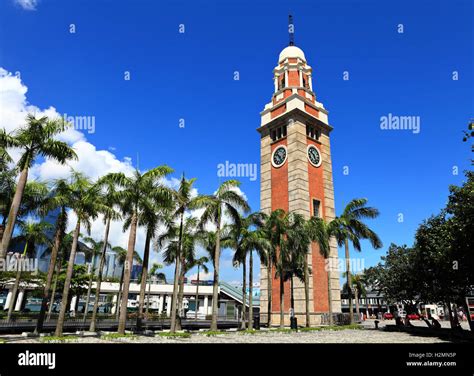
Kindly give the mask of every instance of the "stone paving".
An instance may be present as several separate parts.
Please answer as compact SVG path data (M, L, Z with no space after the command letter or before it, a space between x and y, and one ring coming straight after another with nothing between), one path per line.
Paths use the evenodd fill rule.
M401 332L387 332L382 329L374 330L374 323L369 321L364 323L362 329L326 330L303 332L283 332L262 330L254 334L243 333L239 332L226 332L222 334L212 335L208 336L203 333L195 332L191 334L190 338L169 338L158 335L152 337L140 336L104 339L95 337L87 334L83 337L74 337L63 343L177 343L362 343L441 343L446 341L436 337L423 337ZM0 337L0 341L8 343L41 343L41 339L37 338L26 338L19 335L8 335ZM381 324L382 328L387 322Z

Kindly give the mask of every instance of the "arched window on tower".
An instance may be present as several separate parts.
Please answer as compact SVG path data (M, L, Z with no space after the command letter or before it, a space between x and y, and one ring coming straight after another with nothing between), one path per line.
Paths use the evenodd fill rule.
M306 125L306 131L307 137L308 137L314 140L319 140L320 136L320 131L314 126L310 125Z
M285 87L286 87L285 79L285 75L282 75L282 77L279 81L279 85L278 89L280 90L284 88Z
M303 83L303 87L307 89L310 89L309 84L309 80L307 76L303 74L303 80L302 78Z
M286 125L282 125L284 126L277 127L271 130L270 132L270 136L273 142L286 137L287 135L287 130Z

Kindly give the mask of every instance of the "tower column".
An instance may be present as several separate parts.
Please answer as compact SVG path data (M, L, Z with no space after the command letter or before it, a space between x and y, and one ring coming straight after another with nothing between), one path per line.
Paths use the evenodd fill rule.
M10 305L11 303L12 305L12 299L13 293L11 289L7 291L8 292L5 303L4 307L4 311L5 310L9 309Z
M20 290L18 294L18 295L14 309L14 311L20 311L23 302L24 294L24 290Z
M171 311L171 296L167 295L166 298L166 313L168 317L170 317Z
M309 180L307 156L306 155L307 146L306 125L299 121L290 118L287 130L288 134L287 138L288 142L288 211L300 214L306 219L310 219L310 206L308 205L309 191ZM304 322L306 310L304 283L298 279L294 277L294 290L295 312L301 323ZM309 280L309 306L311 311L314 305L313 300L313 277L310 273ZM312 264L311 249L309 249L307 259L309 268L312 268Z
M158 307L159 305L158 312L161 316L162 310L163 312L164 299L163 295L159 295L159 300Z

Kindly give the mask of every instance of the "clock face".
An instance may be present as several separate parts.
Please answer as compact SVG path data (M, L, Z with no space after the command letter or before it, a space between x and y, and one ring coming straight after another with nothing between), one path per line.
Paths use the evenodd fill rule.
M308 158L311 164L316 167L319 167L321 163L322 162L320 153L318 149L313 145L309 145L311 146L308 146Z
M272 158L272 163L274 167L281 167L285 162L287 158L287 151L285 146L279 146L273 151Z

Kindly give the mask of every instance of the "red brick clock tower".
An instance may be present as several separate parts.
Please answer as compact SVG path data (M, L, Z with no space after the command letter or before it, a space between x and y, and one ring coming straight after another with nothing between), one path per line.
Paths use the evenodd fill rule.
M323 104L317 101L312 82L312 68L308 65L303 50L291 44L280 53L278 63L274 70L274 91L271 102L267 104L261 114L261 125L258 131L261 137L261 210L267 214L276 209L299 213L308 218L313 215L321 216L330 222L335 216L334 195L330 146L330 133L332 129L328 122L328 113ZM310 320L312 325L321 323L321 314L329 312L328 285L328 275L325 268L325 259L320 255L317 244L312 244L308 258L308 262L312 270L310 278ZM295 312L299 324L305 324L304 285L295 278ZM267 268L261 266L261 288L260 305L261 321L265 323L268 312L268 291ZM339 277L338 272L329 272L332 306L333 312L341 312ZM271 318L273 324L279 324L279 280L274 278L274 270L272 276L272 307ZM285 287L285 321L289 324L290 292L289 283ZM330 255L332 262L337 262L337 245L332 241Z

